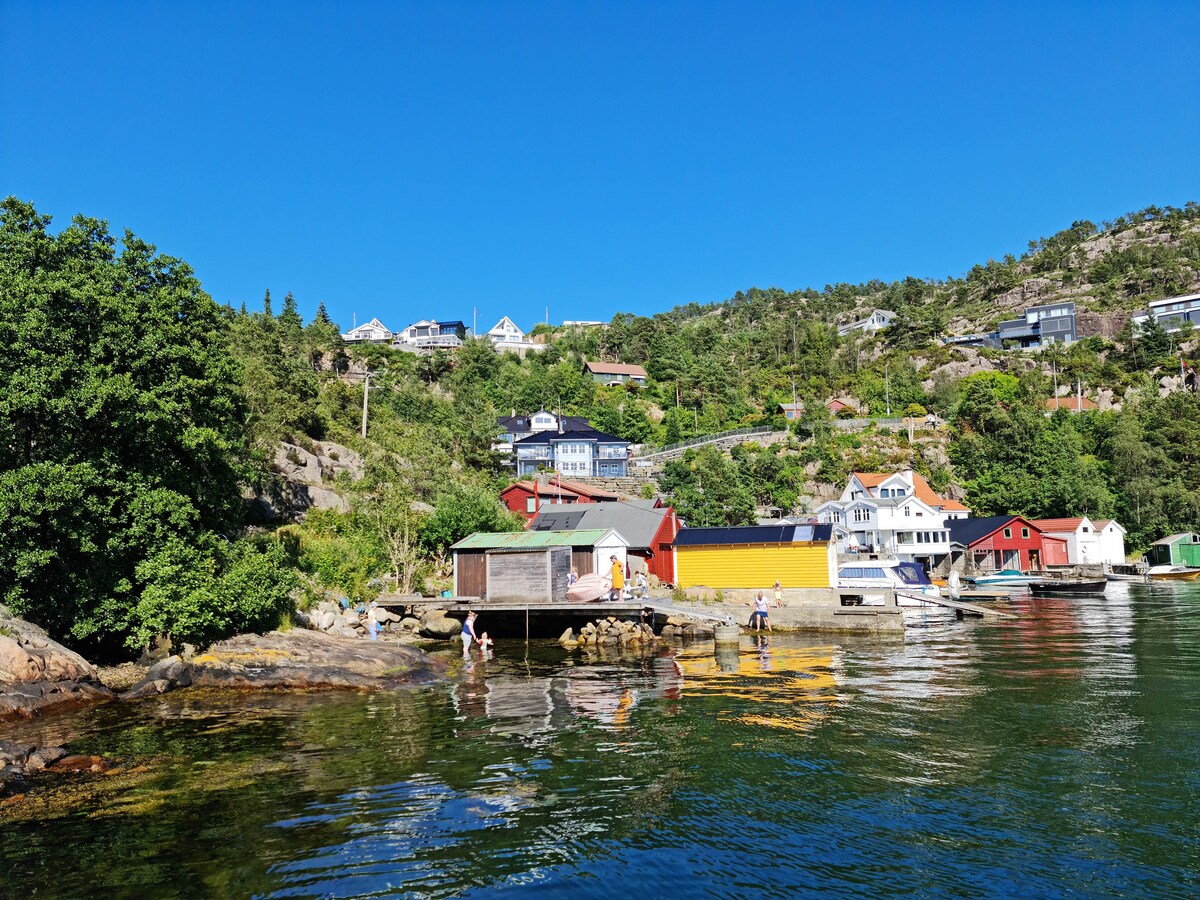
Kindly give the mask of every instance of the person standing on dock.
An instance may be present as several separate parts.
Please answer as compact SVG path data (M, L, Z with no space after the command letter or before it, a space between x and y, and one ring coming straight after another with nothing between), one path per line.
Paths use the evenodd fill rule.
M769 620L769 605L764 593L761 589L753 603L753 610L751 618L751 622L756 632L760 630L760 626L764 626L769 633L772 629Z
M957 569L951 568L947 578L947 584L951 601L959 601L961 592L961 579Z
M616 602L621 600L624 587L624 570L616 555L611 555L610 560L611 564L610 577L611 590L610 591L610 602Z

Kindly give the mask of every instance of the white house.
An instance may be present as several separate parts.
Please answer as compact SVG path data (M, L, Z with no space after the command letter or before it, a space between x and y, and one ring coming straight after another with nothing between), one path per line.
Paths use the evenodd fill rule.
M517 475L524 476L545 470L556 471L566 477L625 477L628 473L629 442L615 436L586 427L560 431L537 431L513 442L517 466Z
M393 338L394 334L377 318L373 318L368 322L354 328L341 336L345 343L389 343Z
M1112 565L1122 565L1126 563L1126 554L1124 538L1127 532L1116 520L1096 520L1095 524L1099 537L1102 561L1106 562Z
M844 545L839 538L839 550L871 549L891 554L904 561L918 561L934 566L950 551L950 536L946 520L966 518L970 512L963 504L937 495L922 476L910 470L895 473L853 473L840 498L821 505L816 511L819 522L842 526L847 532Z
M439 322L435 320L422 320L411 324L393 336L392 345L404 349L414 348L419 350L454 349L461 346L466 330L462 321Z
M1067 540L1068 562L1073 565L1086 564L1095 565L1105 563L1121 565L1125 563L1124 542L1125 530L1112 520L1099 520L1093 521L1086 517L1031 520L1033 524L1046 535Z
M546 345L533 342L509 317L505 316L491 329L487 332L487 336L499 351L511 350L523 356L528 351L543 351Z
M896 313L889 310L877 309L865 318L839 327L838 332L839 336L844 336L854 331L862 331L866 333L875 333L890 326L896 317Z

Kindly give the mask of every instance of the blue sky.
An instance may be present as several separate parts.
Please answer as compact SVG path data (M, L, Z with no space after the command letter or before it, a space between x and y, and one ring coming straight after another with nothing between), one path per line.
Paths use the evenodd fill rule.
M342 326L376 315L394 329L422 317L470 319L475 307L483 330L507 313L526 329L544 317L609 319L618 310L650 314L683 302L720 300L747 286L819 287L828 282L956 274L1086 217L1097 221L1145 206L1200 198L1200 3L522 3L107 3L0 0L0 192L32 200L60 226L76 211L104 218L189 261L217 300L257 306L267 286L277 298L292 289L307 318L321 299Z

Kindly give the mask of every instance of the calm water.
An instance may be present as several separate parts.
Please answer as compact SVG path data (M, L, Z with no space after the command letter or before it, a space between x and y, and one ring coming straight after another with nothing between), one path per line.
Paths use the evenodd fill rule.
M998 624L967 622L913 629L904 642L777 635L715 658L710 645L637 657L591 659L545 643L514 643L458 672L451 686L411 693L236 698L181 692L156 701L8 727L6 737L72 741L73 749L117 758L124 771L43 786L27 799L0 807L0 892L7 896L245 896L306 897L487 895L533 889L545 895L678 897L739 895L1129 897L1200 895L1200 588L1112 585L1107 599L1012 601L1022 618Z

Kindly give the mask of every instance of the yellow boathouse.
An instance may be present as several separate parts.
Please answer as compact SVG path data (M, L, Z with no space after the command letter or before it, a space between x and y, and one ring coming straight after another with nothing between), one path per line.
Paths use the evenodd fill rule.
M680 588L703 587L718 589L767 589L778 579L789 589L829 589L837 584L837 557L831 524L801 525L685 528L680 530L674 541L676 560L676 583Z

